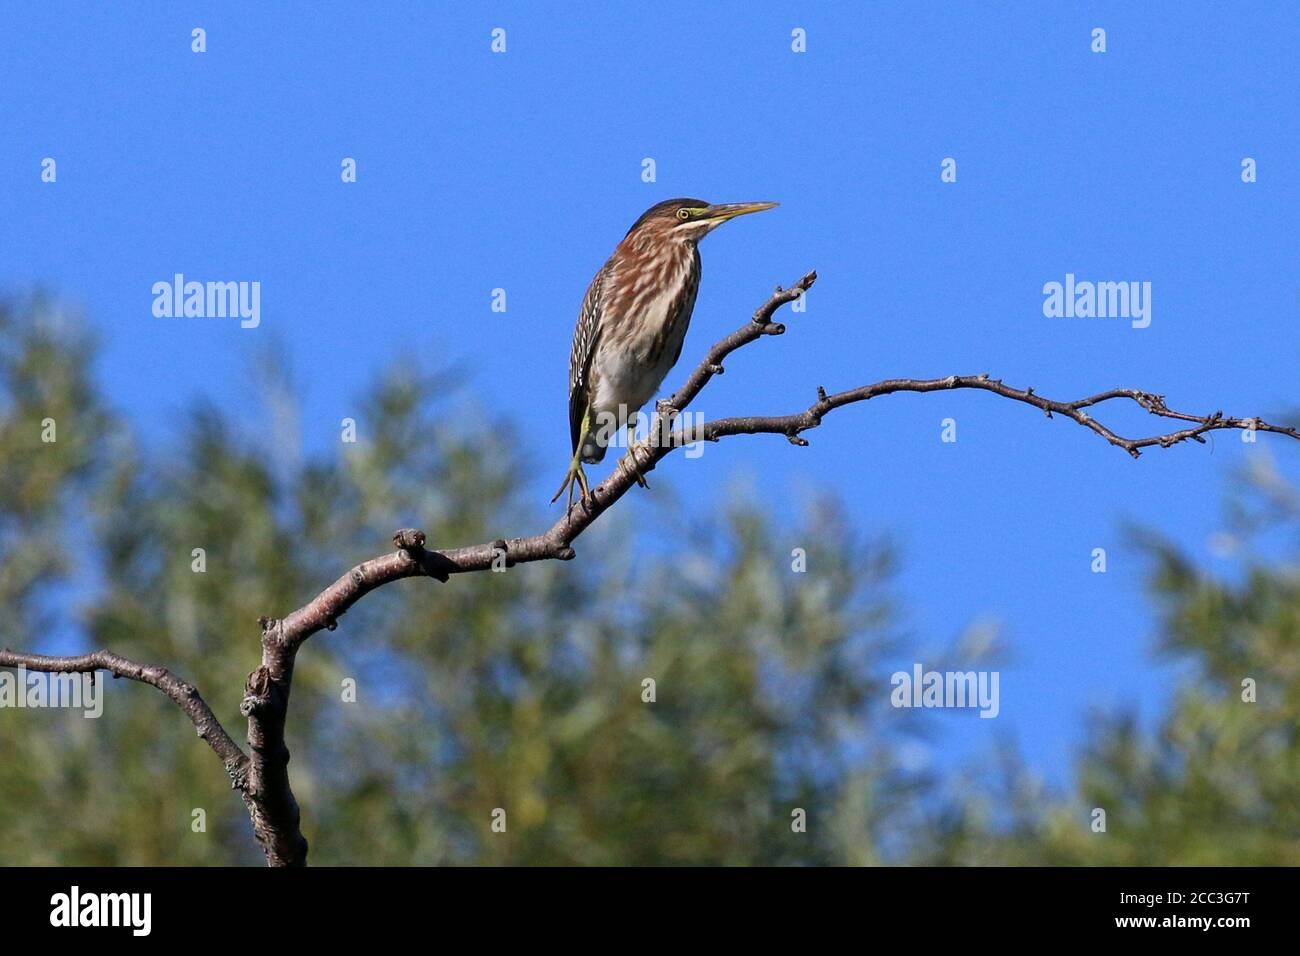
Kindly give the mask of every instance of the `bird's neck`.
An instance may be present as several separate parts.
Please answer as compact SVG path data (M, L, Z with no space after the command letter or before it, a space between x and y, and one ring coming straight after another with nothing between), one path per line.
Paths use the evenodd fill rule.
M655 256L675 260L692 256L697 245L697 240L683 237L666 238L653 236L637 236L633 235L625 238L620 245L624 247L625 252L637 257Z

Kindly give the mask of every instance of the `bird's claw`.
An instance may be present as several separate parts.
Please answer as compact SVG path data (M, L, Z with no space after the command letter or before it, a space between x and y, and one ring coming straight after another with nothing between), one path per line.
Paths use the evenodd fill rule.
M564 492L568 490L568 499L565 512L572 509L575 489L580 489L580 500L584 505L591 500L592 495L580 460L576 459L571 465L564 481L551 500L552 504L556 502Z
M636 442L629 442L627 454L619 460L618 466L620 470L630 473L640 487L648 490L648 484L641 470L640 463L636 453L639 447Z

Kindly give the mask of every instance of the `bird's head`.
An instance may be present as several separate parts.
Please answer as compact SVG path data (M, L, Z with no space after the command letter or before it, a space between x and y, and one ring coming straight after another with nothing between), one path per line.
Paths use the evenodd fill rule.
M689 198L675 198L658 203L645 211L628 232L625 241L632 240L697 242L722 223L739 216L770 209L778 204L773 202L756 202L721 204L711 204L701 200Z

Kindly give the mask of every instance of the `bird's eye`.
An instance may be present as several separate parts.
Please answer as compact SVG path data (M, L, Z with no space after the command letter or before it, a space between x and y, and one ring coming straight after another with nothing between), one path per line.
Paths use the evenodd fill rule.
M686 208L682 208L677 211L677 219L684 221L690 218L690 210Z

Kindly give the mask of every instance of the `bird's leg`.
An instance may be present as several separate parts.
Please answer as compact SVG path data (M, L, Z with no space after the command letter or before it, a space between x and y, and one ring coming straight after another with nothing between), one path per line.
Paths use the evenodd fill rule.
M582 465L581 456L583 448L587 438L590 421L590 410L584 414L580 438L575 449L566 477L564 481L551 500L552 505L567 489L569 493L565 512L572 508L575 486L581 490L581 499L584 503L591 498L591 492Z
M553 504L568 489L568 499L565 511L572 508L575 488L580 490L582 499L585 503L592 495L581 462L581 444L573 457L564 481L551 500Z
M627 455L619 461L619 468L630 472L640 487L648 489L648 484L644 476L640 471L639 462L636 456L637 444L635 437L635 427L632 423L627 428L628 439L627 443L628 451Z

